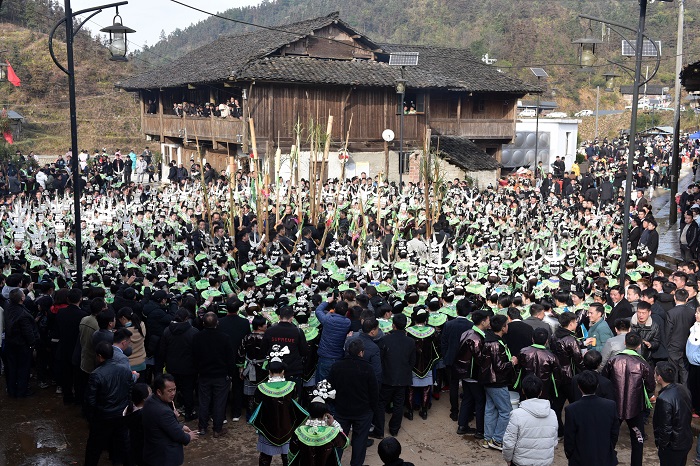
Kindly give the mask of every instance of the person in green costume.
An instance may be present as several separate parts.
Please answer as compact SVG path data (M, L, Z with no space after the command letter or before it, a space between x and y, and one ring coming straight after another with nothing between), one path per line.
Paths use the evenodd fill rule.
M257 386L256 400L259 404L249 423L258 430L258 437L257 448L260 453L259 458L259 466L271 466L273 456L281 455L283 465L288 466L289 443L296 429L306 421L308 414L294 399L296 392L295 383L284 379L285 364L277 357L273 357L267 367L269 374L268 380Z
M329 412L325 399L334 397L335 391L330 389L330 385L325 380L320 382L314 391L316 395L309 405L309 419L296 429L290 442L289 461L289 466L342 466L338 451L347 448L349 441L348 437L344 434L340 425Z
M433 382L432 367L439 357L435 345L436 329L427 325L429 314L427 310L424 306L420 306L413 315L414 325L406 329L407 335L415 340L416 348L416 361L413 368L413 382L411 387L409 387L409 391L406 403L408 408L407 417L412 420L413 406L413 396L416 389L420 389L420 409L419 414L423 419L427 419L427 414L430 392Z

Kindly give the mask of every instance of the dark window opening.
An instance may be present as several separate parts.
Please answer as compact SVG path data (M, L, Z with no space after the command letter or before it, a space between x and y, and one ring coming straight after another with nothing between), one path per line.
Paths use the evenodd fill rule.
M482 97L475 97L473 100L473 113L485 113L486 109L485 103L485 99Z
M404 101L402 106L400 94L397 94L397 115L402 111L407 115L416 114L425 114L425 94L421 92L407 92L404 96Z

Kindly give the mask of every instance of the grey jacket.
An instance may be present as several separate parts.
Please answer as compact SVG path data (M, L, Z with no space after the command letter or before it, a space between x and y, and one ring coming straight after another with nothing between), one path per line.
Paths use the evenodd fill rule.
M558 425L555 413L551 408L549 400L537 399L528 399L520 403L520 407L512 411L503 439L503 457L506 462L512 462L520 466L547 466L552 464L554 460L554 451L558 441Z
M608 360L622 351L626 348L625 343L625 334L619 334L607 340L604 345L601 353L602 355L602 360L600 368L604 367Z

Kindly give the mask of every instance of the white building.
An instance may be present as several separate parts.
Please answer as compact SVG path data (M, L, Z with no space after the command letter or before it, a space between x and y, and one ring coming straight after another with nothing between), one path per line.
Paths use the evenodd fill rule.
M534 168L535 162L535 147L537 144L537 162L542 161L544 166L548 169L558 155L564 158L567 171L575 161L577 143L579 119L569 118L556 119L540 117L538 129L535 118L521 119L516 121L516 135L512 143L503 145L501 165L507 169L515 169L521 167L527 167Z

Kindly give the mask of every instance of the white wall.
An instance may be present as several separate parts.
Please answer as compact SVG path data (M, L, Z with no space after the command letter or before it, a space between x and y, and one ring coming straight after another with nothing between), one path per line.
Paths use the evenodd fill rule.
M549 170L551 165L558 155L564 158L567 171L575 161L576 143L578 135L578 127L580 120L567 118L557 119L540 117L538 129L535 118L521 119L516 121L516 137L514 141L514 146L521 138L533 137L537 129L538 135L538 151L537 161L542 160L545 167ZM526 162L534 163L534 150L531 143L526 150ZM542 148L549 143L549 151Z

